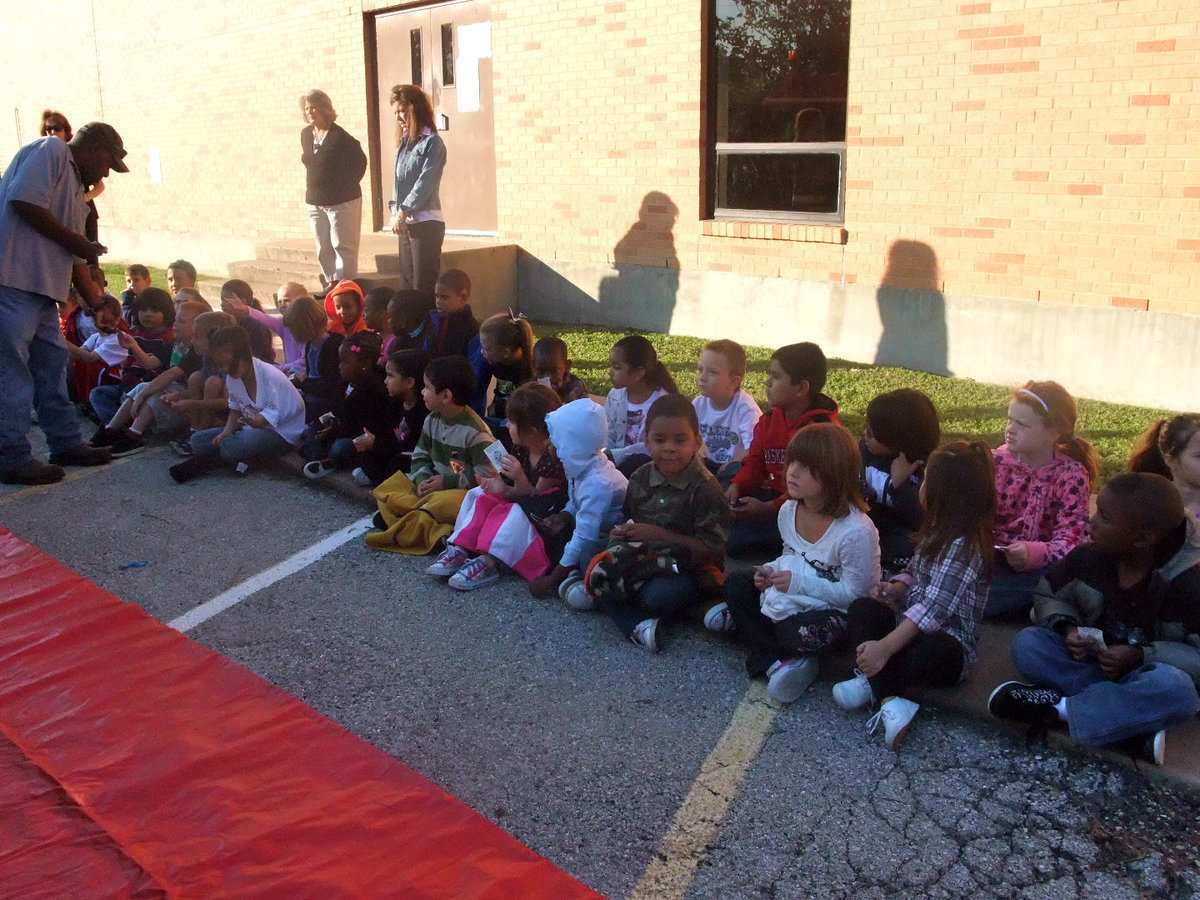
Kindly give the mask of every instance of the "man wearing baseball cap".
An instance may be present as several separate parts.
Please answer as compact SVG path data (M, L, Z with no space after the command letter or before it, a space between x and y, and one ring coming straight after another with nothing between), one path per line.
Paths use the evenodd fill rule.
M101 294L87 272L104 248L88 240L83 233L87 213L84 192L112 172L128 172L122 139L111 125L93 121L78 129L69 145L50 135L34 141L18 150L0 182L0 482L18 484L48 484L62 479L65 467L107 464L109 452L84 444L77 415L68 395L65 375L69 357L59 324L56 302L65 299L72 281L85 304L95 307ZM51 452L49 465L33 458L28 436L34 405Z

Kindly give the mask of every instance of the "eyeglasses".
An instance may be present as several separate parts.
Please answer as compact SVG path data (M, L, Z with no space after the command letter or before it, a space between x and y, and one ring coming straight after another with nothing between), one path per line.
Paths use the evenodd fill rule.
M65 133L66 129L64 125L48 124L43 127L43 134L48 135L52 133Z

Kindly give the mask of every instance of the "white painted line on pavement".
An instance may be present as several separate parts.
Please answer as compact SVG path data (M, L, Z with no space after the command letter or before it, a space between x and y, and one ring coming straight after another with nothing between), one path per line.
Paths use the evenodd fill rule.
M755 679L735 711L729 725L702 765L700 771L649 865L630 895L630 900L677 900L687 893L699 864L719 837L724 820L743 785L750 767L761 751L782 708L768 701L764 682Z
M300 571L343 545L367 532L371 527L372 517L368 516L353 523L268 569L244 581L169 622L168 626L184 633L260 591Z

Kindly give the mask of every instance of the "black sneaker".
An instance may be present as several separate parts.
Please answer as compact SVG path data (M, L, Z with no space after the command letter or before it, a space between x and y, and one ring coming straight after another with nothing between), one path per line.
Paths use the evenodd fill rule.
M1136 761L1146 762L1158 766L1163 765L1165 754L1165 744L1166 730L1160 730L1153 733L1140 734L1111 745L1113 749L1125 753Z
M109 449L113 459L131 455L144 450L145 445L142 437L129 431L125 431L118 434Z
M113 444L119 433L111 430L105 426L101 426L87 443L94 447L108 447Z
M1060 720L1055 706L1062 700L1062 694L1054 689L1034 686L1015 681L1009 681L997 687L989 697L988 711L997 718L1022 722L1033 725L1054 725Z
M185 483L203 475L218 467L222 463L218 453L207 453L194 455L173 466L169 467L169 474L178 483Z

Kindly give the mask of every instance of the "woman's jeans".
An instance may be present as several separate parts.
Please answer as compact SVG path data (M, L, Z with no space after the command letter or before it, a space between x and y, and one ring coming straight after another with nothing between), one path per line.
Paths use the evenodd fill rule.
M1025 679L1037 685L1053 687L1067 697L1067 712L1070 734L1077 743L1091 747L1108 745L1136 736L1174 727L1191 719L1200 708L1196 687L1191 677L1176 667L1161 663L1144 665L1114 681L1108 678L1094 661L1075 661L1067 651L1064 637L1051 629L1034 626L1023 629L1014 639L1011 651L1014 664Z
M440 258L446 227L444 222L438 221L410 222L406 234L399 235L399 256L401 289L413 289L430 292L434 290L440 270Z

